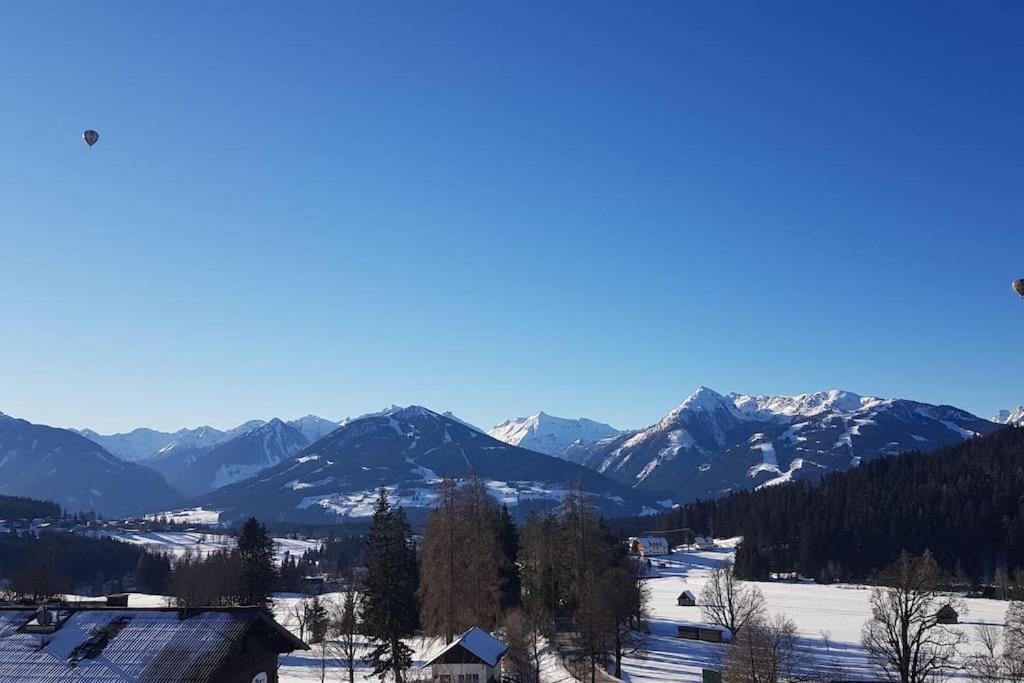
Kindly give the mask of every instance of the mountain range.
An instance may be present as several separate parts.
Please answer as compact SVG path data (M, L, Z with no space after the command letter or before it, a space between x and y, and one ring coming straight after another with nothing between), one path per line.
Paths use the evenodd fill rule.
M163 458L176 451L179 455L187 452L202 453L247 432L266 424L266 420L250 420L229 430L221 430L208 426L202 426L192 429L184 428L175 432L164 432L147 428L138 428L129 432L104 435L90 429L76 429L72 430L102 446L111 453L124 460L135 462ZM301 432L310 444L338 427L339 423L313 415L308 415L286 423Z
M56 502L70 512L93 511L107 515L122 515L179 504L181 496L168 485L161 475L149 468L120 459L92 441L72 431L36 424L0 414L0 494L26 496Z
M735 489L767 486L796 479L816 480L830 472L854 467L864 461L907 451L930 451L999 429L998 425L951 406L938 406L900 399L880 399L838 390L793 396L722 395L702 386L655 425L589 443L574 443L557 455L586 466L636 488L671 495L676 501L718 496Z
M680 502L800 479L815 480L830 472L857 467L861 462L911 450L927 452L999 429L1003 424L1024 424L1024 408L999 412L990 422L951 406L938 406L902 399L883 399L837 390L792 396L723 395L702 386L661 420L645 428L622 431L586 418L558 418L542 412L504 421L486 433L452 415L417 407L396 407L336 422L310 415L296 420L254 420L224 431L208 427L167 432L145 429L109 435L53 428L3 416L0 433L0 493L48 498L72 510L94 509L105 514L163 510L183 500L224 509L229 516L250 513L287 520L330 520L369 514L378 488L385 485L403 505L422 511L432 503L434 486L443 474L464 475L474 470L497 497L521 513L557 504L570 484L578 481L595 494L604 513L614 515L646 513Z
M580 483L606 515L621 516L653 511L651 497L574 463L501 442L455 418L417 406L398 407L352 420L286 461L263 471L259 475L217 490L199 500L199 504L224 511L221 519L233 519L256 513L268 519L327 521L371 515L379 488L387 487L394 503L402 505L415 517L434 505L436 486L443 475L464 476L475 473L498 500L508 505L518 514L554 507L565 497L568 487Z

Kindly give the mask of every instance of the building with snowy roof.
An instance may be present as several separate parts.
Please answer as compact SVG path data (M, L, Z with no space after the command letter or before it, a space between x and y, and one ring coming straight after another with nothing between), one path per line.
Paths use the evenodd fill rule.
M256 607L179 609L175 608L122 608L64 605L43 608L21 607L0 607L0 681L31 681L35 683L107 682L198 683L277 683L278 655L309 647L275 621L268 613Z
M499 683L501 679L501 660L508 649L506 645L478 627L473 627L460 635L435 657L424 664L423 669L430 667L433 683Z
M669 547L667 539L663 537L652 537L633 537L629 539L630 550L633 554L645 557L666 555L669 554Z
M680 593L677 599L677 606L696 606L696 596L688 589Z
M694 544L698 550L712 550L716 548L716 545L713 539L709 535L708 537L702 536L697 536L695 540Z

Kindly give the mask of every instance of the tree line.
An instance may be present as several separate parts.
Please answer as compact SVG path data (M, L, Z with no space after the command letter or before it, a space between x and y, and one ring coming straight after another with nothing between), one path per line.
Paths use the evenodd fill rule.
M34 499L26 497L0 495L0 519L7 520L34 519L40 518L53 519L60 517L62 513L61 507L56 503Z
M794 573L824 582L839 580L866 580L906 551L919 556L929 550L950 581L964 588L981 584L996 587L1002 597L1024 597L1024 465L1024 428L1009 428L928 454L914 453L871 461L851 470L826 476L818 485L802 482L734 493L718 500L698 501L651 518L621 522L622 529L692 529L701 534L744 537L736 556L736 572L747 579L767 578L771 572Z
M579 675L595 679L599 666L619 673L623 656L641 649L647 599L641 564L630 559L580 489L570 491L561 507L545 515L533 514L520 529L505 506L498 503L477 478L462 481L446 478L440 483L437 507L430 513L421 539L414 537L403 510L391 506L386 489L380 491L366 543L366 571L362 581L348 580L343 603L324 606L318 597L309 598L295 608L294 618L327 658L329 652L351 672L357 659L368 664L376 676L402 683L413 659L407 639L417 633L449 642L473 625L489 631L500 629L509 648L504 661L504 679L512 683L537 683L545 637L553 637L560 625L572 643ZM354 634L362 636L368 644L362 651Z
M124 591L129 585L142 592L162 594L167 590L171 570L169 558L145 552L141 547L108 538L95 538L55 531L38 534L0 534L0 588L4 588L0 598L15 601L39 602L53 599L63 593L79 591L94 595Z

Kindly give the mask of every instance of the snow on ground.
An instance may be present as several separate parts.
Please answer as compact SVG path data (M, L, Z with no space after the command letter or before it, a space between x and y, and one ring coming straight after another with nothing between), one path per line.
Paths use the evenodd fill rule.
M322 648L314 645L310 651L299 651L280 657L279 679L281 683L296 683L321 680ZM443 639L416 637L406 641L413 650L413 665L409 680L429 679L429 670L421 671L420 667L444 648ZM549 648L542 657L541 672L541 683L570 683L575 681L565 668L559 656ZM277 621L296 634L300 631L292 610L303 597L293 593L283 593L275 596L274 615ZM332 681L347 680L347 670L332 658L328 649L327 671L325 680ZM360 662L355 673L355 683L379 683L379 679L372 677L370 667ZM330 605L340 605L343 600L343 593L327 593L320 597Z
M655 558L649 585L651 589L651 636L646 659L632 657L625 659L623 679L632 683L701 681L701 668L716 668L727 646L676 638L676 628L681 622L703 622L700 607L680 607L676 605L677 596L686 588L699 597L710 568L730 558L738 539L719 542L720 548L705 552L682 552ZM810 657L816 670L853 678L878 677L860 644L861 628L870 615L870 588L854 585L819 585L807 582L756 582L765 598L769 612L785 614L797 624L800 637L800 646ZM984 624L1003 625L1007 603L993 600L968 599L968 613L960 619L971 640L976 640L978 626Z
M182 531L136 531L117 529L89 529L85 534L96 537L106 537L145 547L149 552L169 554L173 557L180 557L189 552L198 556L205 556L215 552L233 547L236 539L229 535ZM320 548L322 541L317 540L301 540L282 538L274 538L275 546L275 559L279 564L287 553L294 557L300 557L307 550Z
M180 524L188 524L215 525L219 523L220 512L211 510L207 510L201 507L194 508L175 510L146 515L144 518L150 521L158 521L164 519L171 523Z

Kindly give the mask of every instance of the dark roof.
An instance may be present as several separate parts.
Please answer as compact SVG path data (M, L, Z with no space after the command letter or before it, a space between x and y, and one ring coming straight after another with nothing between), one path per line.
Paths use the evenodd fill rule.
M20 631L36 615L32 608L0 608L0 681L21 681L38 683L92 681L140 681L167 682L212 680L243 635L256 628L269 636L271 648L283 652L309 647L257 608L201 608L184 611L172 608L152 608L134 609L69 607L59 609L60 625L52 634L28 633Z

